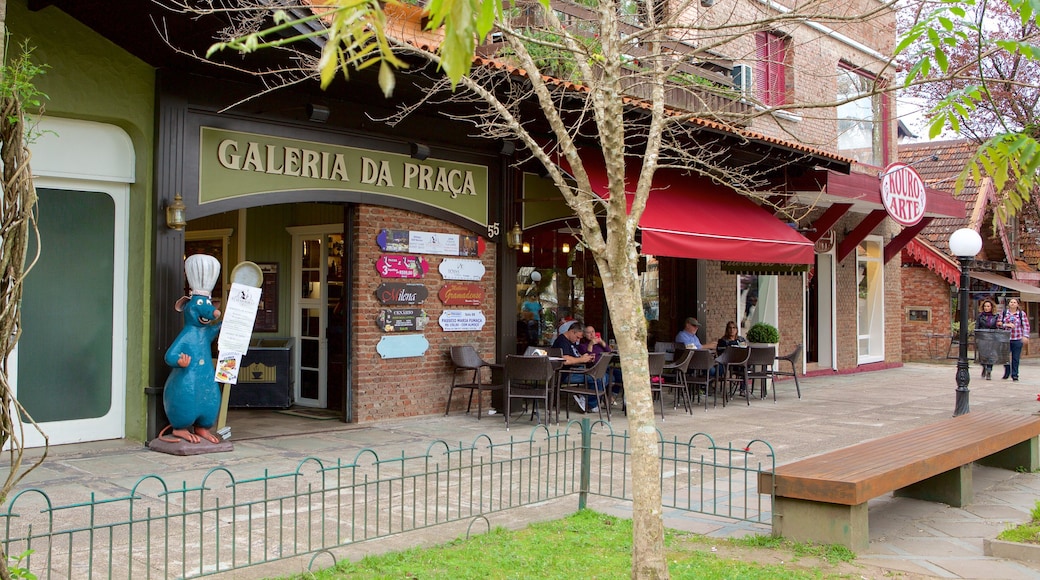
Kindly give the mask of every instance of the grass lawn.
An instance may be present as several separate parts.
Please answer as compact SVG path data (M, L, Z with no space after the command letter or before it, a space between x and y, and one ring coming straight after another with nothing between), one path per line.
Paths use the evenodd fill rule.
M1040 502L1038 500L1031 511L1031 521L1019 525L1015 527L1003 531L997 537L998 540L1023 543L1036 544L1040 544Z
M477 579L622 579L630 577L632 526L631 521L584 510L566 518L532 525L522 530L513 531L497 528L484 535L455 540L440 546L367 557L358 562L343 561L331 569L292 577L300 579L439 579L450 580ZM666 549L671 577L678 579L754 579L909 578L914 576L861 567L852 562L855 555L843 547L796 544L764 536L757 536L734 540L712 538L696 534L667 530Z

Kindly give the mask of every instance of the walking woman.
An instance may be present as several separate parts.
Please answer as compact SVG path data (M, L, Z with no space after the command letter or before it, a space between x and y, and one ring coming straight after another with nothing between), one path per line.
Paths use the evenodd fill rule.
M1010 352L1011 356L1010 365L1005 365L1004 379L1010 378L1014 381L1019 381L1019 363L1024 344L1028 343L1030 332L1029 322L1025 312L1020 309L1018 298L1011 298L1008 302L1005 311L1001 314L999 326L1010 331Z
M990 299L986 299L981 302L975 326L976 330L983 329L989 329L996 330L998 327L998 315L995 309L994 304ZM982 377L987 380L991 380L991 376L993 364L987 364L983 361L982 366ZM995 362L991 357L990 362Z

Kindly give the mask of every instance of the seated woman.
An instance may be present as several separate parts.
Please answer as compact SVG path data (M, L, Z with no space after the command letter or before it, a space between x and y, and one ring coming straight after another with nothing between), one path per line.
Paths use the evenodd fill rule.
M717 355L721 354L728 346L746 346L746 339L738 334L737 327L734 321L729 321L726 325L725 333L722 337L718 339L716 350Z
M596 332L592 324L584 327L583 336L580 341L578 347L579 352L586 354L592 354L594 357L594 363L599 361L600 357L605 353L612 353L613 351L609 345L604 341L600 333ZM620 392L620 387L622 379L620 367L616 366L610 369L612 379L611 382L615 385L612 396L610 398L613 405L614 403L614 396ZM602 380L603 384L596 384L597 390L601 391L605 389L606 378ZM590 401L593 405L592 409L595 410L595 403L590 397Z

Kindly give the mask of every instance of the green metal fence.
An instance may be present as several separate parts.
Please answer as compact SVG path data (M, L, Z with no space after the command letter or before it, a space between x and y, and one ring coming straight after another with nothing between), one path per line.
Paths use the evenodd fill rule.
M590 495L631 501L629 434L613 432L609 424L585 419L554 428L535 427L528 438L496 442L484 434L468 444L431 443L424 453L381 457L372 449L363 449L350 462L306 458L291 472L239 479L227 468L212 468L196 486L172 487L158 475L142 476L127 494L92 490L85 501L58 506L44 489L26 489L14 495L0 513L6 552L16 555L32 549L26 564L40 578L145 578L198 577L321 552L347 545L575 495L583 507ZM745 521L768 523L772 498L757 492L757 474L775 467L773 448L760 439L738 448L717 445L710 436L700 432L687 440L661 440L663 507Z

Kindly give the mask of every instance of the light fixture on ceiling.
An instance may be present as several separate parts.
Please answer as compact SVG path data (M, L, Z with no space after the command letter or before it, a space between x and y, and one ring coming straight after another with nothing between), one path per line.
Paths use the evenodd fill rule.
M570 244L565 242L561 245L561 249L562 253L566 254L570 252Z
M308 118L311 122L320 123L326 123L330 117L331 111L329 107L318 104L307 104L307 110Z
M165 209L166 215L166 224L168 228L175 230L184 230L186 226L186 206L183 201L181 194L177 193L172 203L168 204Z
M522 253L523 253L527 254L531 252L531 247L530 243L526 242L525 241L522 245Z

